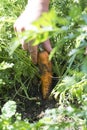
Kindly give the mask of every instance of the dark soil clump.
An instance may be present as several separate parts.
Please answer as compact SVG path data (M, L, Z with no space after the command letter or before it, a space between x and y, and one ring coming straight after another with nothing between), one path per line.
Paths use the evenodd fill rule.
M22 114L22 117L23 119L28 118L30 122L38 121L39 119L43 117L43 113L44 113L46 109L51 109L56 107L56 102L53 98L44 100L43 101L41 92L40 87L38 89L37 84L35 87L35 82L34 82L28 92L30 97L30 99L24 98L24 100L21 96L21 98L18 98L20 102L20 104L18 104L18 109L17 111ZM52 86L56 86L54 85L58 82L57 81L56 79L53 79L53 83ZM17 100L16 101L17 103Z
M24 109L20 108L18 108L19 112L23 113L22 114L22 117L23 119L28 118L30 122L38 121L38 119L42 118L44 113L46 109L50 109L55 107L56 103L56 101L54 100L43 100L39 101L31 100L32 101L26 100L24 104L26 104L24 106L25 108Z

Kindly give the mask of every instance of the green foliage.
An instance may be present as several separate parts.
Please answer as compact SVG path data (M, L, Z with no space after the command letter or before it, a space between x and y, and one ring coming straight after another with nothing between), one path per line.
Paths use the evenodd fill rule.
M3 107L1 111L2 111L2 115L0 117L0 129L5 130L26 130L30 129L30 127L27 121L23 122L25 121L21 121L21 117L20 114L16 113L16 103L13 101L9 100Z
M11 99L10 95L10 90L15 90L15 94L11 95L13 100L17 94L29 99L30 101L30 97L28 91L29 87L32 87L32 80L39 76L38 68L32 64L30 56L20 48L20 44L19 39L22 38L28 41L35 40L33 45L39 44L44 41L48 38L50 38L53 48L53 49L49 57L53 63L53 74L58 78L58 82L52 92L52 96L56 99L59 105L58 108L50 110L46 110L44 117L37 122L32 124L27 121L21 120L20 114L16 114L16 103L12 101L7 102L4 106L1 111L2 113L0 117L0 129L5 130L25 130L29 129L34 130L44 129L51 130L55 130L57 129L62 130L68 128L72 128L76 130L80 129L85 130L87 129L87 87L86 89L87 83L87 58L86 54L85 49L87 45L87 4L86 0L52 0L50 4L50 9L55 10L45 14L39 19L33 23L33 30L25 32L19 35L19 38L16 38L13 28L13 25L15 20L23 10L25 5L27 1L9 0L4 0L0 2L0 99L5 102L10 99ZM43 26L43 28L39 27ZM23 93L21 93L24 92L24 96Z
M23 1L17 1L17 0L4 0L0 2L0 97L2 99L2 101L7 101L9 99L11 95L9 95L9 92L12 93L13 90L15 89L15 95L13 94L14 95L12 98L14 98L14 96L16 96L18 92L19 93L19 91L18 90L20 89L22 91L19 95L22 95L22 92L24 92L26 96L27 95L27 98L29 98L28 93L27 91L29 90L27 88L29 88L29 86L32 86L32 85L30 85L34 77L35 78L38 72L38 69L37 69L38 68L31 63L31 60L29 55L27 56L27 53L22 50L21 47L18 47L19 44L19 41L17 42L17 44L16 44L15 39L17 39L15 38L15 32L14 32L13 24L14 24L15 21L22 11L23 11L27 2L27 1L25 1L23 2ZM11 55L11 51L9 51L9 45L11 47L11 45L15 44L14 45L17 45L18 48L15 50L15 47L13 48L13 46L12 46L12 48L10 49L11 50L13 49L13 51L15 50L15 51L13 55ZM27 85L26 82L30 82ZM18 87L16 88L16 84Z
M15 102L10 100L11 101L9 101L5 104L4 105L2 109L1 108L2 113L0 117L0 128L3 130L40 130L38 129L45 130L43 129L52 130L56 130L71 129L73 128L74 130L79 129L81 129L86 130L87 126L86 121L87 123L87 110L86 112L87 108L87 99L84 99L83 106L81 106L78 108L77 108L74 106L69 105L65 106L63 106L63 105L57 108L49 110L49 109L45 111L44 117L37 122L32 124L33 123L29 123L27 119L23 121L21 118L21 115L18 113L16 113L16 104Z

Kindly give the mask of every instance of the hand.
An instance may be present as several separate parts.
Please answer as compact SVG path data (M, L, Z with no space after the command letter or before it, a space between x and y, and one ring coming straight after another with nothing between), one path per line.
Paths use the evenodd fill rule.
M14 25L14 28L16 32L20 32L28 30L30 30L32 26L32 22L36 21L42 14L43 12L47 12L48 10L49 0L33 0L31 1L30 1L23 13L22 13L16 21ZM22 47L24 50L28 50L30 53L33 63L37 64L35 63L37 63L38 50L38 46L32 46L32 42L30 43L25 43L25 41L21 41L22 45ZM43 45L44 49L48 51L49 52L52 50L51 45L49 40L48 40L44 42Z

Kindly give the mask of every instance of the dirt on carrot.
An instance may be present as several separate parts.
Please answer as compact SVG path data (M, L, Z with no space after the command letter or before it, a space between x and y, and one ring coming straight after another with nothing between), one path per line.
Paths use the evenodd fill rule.
M49 62L49 55L47 51L41 51L43 52L39 52L38 59L38 63L41 74L41 79L42 91L42 95L43 99L47 99L49 95L51 90L52 80L52 64L50 60Z

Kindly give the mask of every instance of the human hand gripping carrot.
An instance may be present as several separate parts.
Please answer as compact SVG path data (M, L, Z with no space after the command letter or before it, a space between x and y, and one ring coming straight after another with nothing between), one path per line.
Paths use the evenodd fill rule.
M36 21L42 14L42 13L47 12L48 12L49 4L49 0L29 0L27 5L23 13L19 16L14 25L14 28L17 33L22 32L28 30L30 30L32 27L32 22ZM20 39L22 46L23 49L29 51L29 52L31 56L32 62L35 64L37 64L38 48L38 46L32 46L32 42L28 43L24 43L26 42ZM49 40L48 40L43 43L43 47L49 54L51 50L52 50L51 45Z

